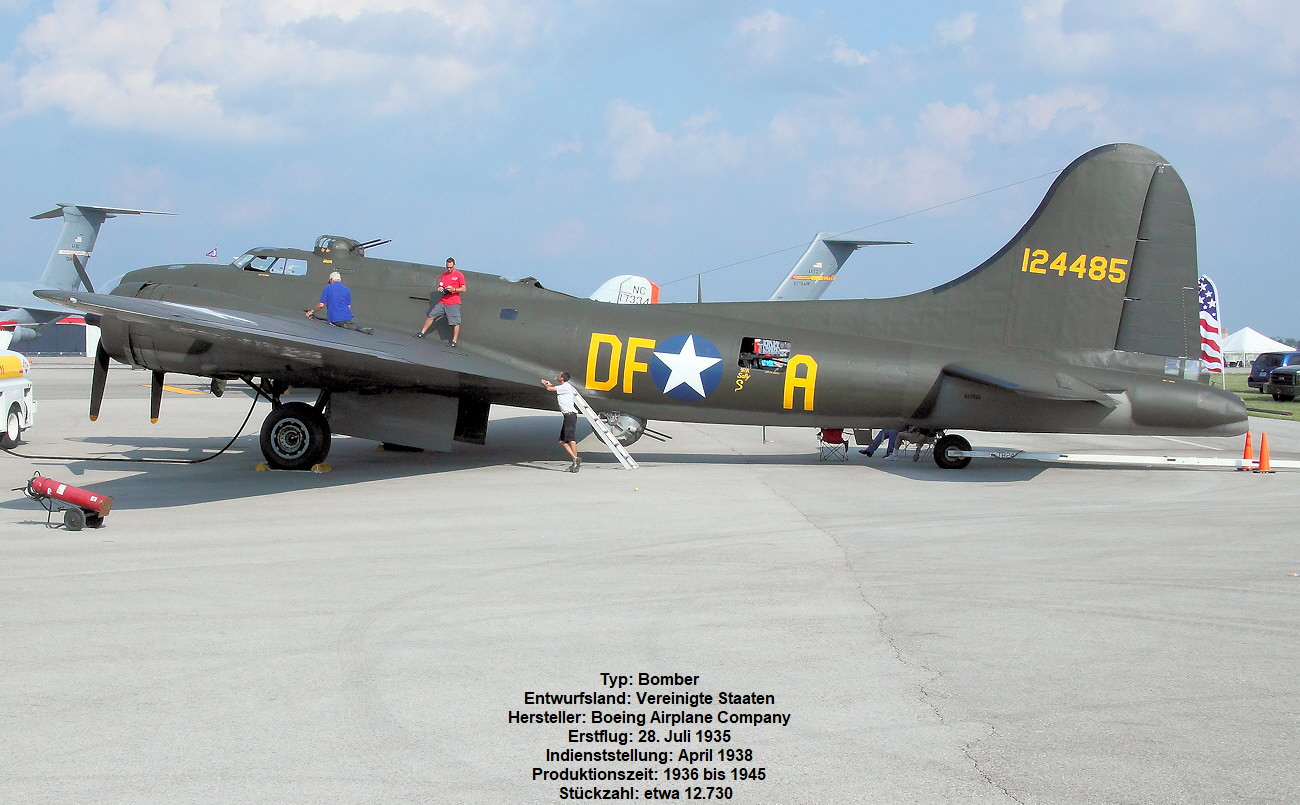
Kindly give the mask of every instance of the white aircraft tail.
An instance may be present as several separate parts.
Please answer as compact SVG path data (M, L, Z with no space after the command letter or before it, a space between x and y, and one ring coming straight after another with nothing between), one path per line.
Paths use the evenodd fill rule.
M783 282L767 301L805 301L818 299L823 295L844 263L857 249L874 245L910 245L910 242L881 241L865 241L841 239L827 233L819 233Z
M591 300L622 304L656 304L659 300L659 286L644 277L633 275L619 275L608 280L589 297Z
M106 219L120 215L135 215L148 214L169 215L173 213L60 203L54 210L32 216L33 220L63 217L63 226L58 239L40 280L40 288L58 290L77 290L80 286L89 291L93 289L85 270L101 225Z

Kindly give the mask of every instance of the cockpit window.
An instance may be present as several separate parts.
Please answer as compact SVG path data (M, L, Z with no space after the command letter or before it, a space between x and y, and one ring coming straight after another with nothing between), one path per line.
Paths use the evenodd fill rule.
M236 259L233 264L236 268L268 274L280 274L294 276L305 276L307 272L307 261L302 259L295 259L248 253Z

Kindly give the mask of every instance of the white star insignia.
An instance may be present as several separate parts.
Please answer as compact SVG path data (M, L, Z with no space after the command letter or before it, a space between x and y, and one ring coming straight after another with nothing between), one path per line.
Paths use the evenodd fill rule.
M670 375L663 389L664 394L683 384L687 385L702 397L706 396L701 377L702 372L721 362L721 358L704 357L696 354L693 336L689 336L679 353L654 352L653 354L669 367Z

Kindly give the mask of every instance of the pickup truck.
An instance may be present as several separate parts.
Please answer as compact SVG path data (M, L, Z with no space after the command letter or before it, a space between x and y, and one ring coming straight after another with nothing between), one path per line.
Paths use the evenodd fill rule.
M1262 389L1263 393L1272 395L1274 400L1288 402L1293 401L1300 390L1300 364L1292 364L1273 369L1270 373L1267 381Z

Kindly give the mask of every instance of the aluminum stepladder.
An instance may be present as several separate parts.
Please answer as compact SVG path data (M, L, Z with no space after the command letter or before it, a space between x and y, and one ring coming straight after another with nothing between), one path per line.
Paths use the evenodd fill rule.
M574 401L578 410L587 420L593 429L602 439L624 468L630 470L638 468L638 463L617 439L599 416L589 405L580 394L575 391L574 396Z

